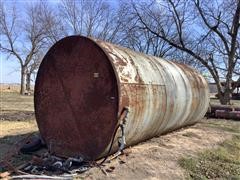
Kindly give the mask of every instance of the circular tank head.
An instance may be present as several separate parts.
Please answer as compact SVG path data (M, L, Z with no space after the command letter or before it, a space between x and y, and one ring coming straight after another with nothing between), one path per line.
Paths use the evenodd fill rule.
M35 86L34 99L35 111L37 123L42 137L45 141L50 152L56 155L64 157L71 156L80 156L86 159L91 160L98 158L101 153L107 148L110 142L117 124L118 102L118 86L114 70L107 56L98 44L91 39L79 36L70 36L61 40L51 47L45 56L41 64L38 72Z

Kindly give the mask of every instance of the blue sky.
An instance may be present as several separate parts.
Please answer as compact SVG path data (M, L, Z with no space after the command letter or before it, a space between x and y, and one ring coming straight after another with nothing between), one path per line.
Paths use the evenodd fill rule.
M17 60L12 57L11 57L7 59L7 55L6 55L1 52L0 53L0 83L20 83L20 66ZM5 0L4 3L6 6L10 6L13 5L13 2L16 6L18 11L24 11L24 7L26 4L27 3L38 2L35 0L20 0L16 1L12 0ZM52 0L48 1L54 6L58 4L60 0ZM0 38L0 42L2 43L2 41Z
M0 83L20 83L20 66L17 60L12 57L11 57L7 59L7 55L6 55L1 52L0 53ZM24 10L26 3L38 2L36 1L38 0L5 0L4 3L6 6L10 6L14 4L16 5L18 12L20 11L24 11ZM60 0L48 0L49 3L53 5L53 7L57 5L58 4ZM1 38L0 41L2 44Z
M6 60L6 56L1 53L1 63L0 67L1 75L1 83L20 83L20 72L19 65L18 65L17 61L11 59L11 58L8 60Z

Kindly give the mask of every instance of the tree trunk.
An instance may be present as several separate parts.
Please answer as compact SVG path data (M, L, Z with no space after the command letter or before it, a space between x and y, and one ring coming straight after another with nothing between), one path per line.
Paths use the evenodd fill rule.
M29 71L26 75L26 90L29 92L31 89L31 74Z
M219 96L219 100L221 104L225 105L229 105L230 104L231 96L231 92L227 90Z
M25 91L25 86L26 88L25 84L26 86L26 69L27 71L26 67L22 66L21 69L21 83L20 94L23 95L24 95Z

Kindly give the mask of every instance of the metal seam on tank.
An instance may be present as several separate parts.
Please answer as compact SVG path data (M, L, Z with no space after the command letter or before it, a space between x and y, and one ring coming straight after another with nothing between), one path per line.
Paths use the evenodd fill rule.
M141 134L141 136L143 139L150 138L148 137L152 136L152 131L153 125L156 120L156 115L153 115L154 113L154 109L153 105L156 101L156 99L151 98L154 97L153 92L155 88L154 84L149 83L151 84L145 85L145 91L147 99L146 99L143 101L145 105L145 106L148 110L144 114L144 120L141 124L142 128L142 131L147 132L149 132L145 134ZM151 60L146 59L146 61L144 61L152 67L150 68L154 68L152 66ZM139 71L139 76L144 77L143 75L142 74L141 76ZM159 87L159 83L158 82L157 87ZM152 114L152 118L150 115ZM145 72L146 70L142 71ZM159 95L158 92L157 95Z
M197 88L198 96L200 100L198 101L198 105L196 106L201 107L200 105L201 105L202 100L201 99L203 98L200 98L201 92L201 87L198 85L200 85L199 82L199 78L197 75L196 78L197 80L198 78L197 83ZM200 112L196 111L199 109L197 108L196 107L195 115L196 117L196 118L191 121L194 122L198 120L197 118L200 118L198 117L197 116L198 115L199 116ZM197 115L196 113L198 113Z
M185 101L185 105L184 107L185 111L183 110L182 113L182 117L178 118L180 119L178 123L175 125L179 125L179 126L183 125L183 124L186 120L189 114L191 105L191 102L189 102L186 100ZM185 73L182 70L176 63L173 63L171 62L173 66L177 69L177 71L179 74L182 80L183 86L184 84L184 88L185 90L187 89L187 85L186 80L188 80ZM185 91L185 97L186 97L185 99L187 99L188 95L192 96L190 92L188 91ZM192 98L189 99L192 100ZM189 95L188 93L189 92Z
M118 49L118 46L112 46L116 48L116 51L119 51L121 49ZM165 87L165 91L167 94L166 85ZM169 74L165 72L165 75L169 75ZM147 58L145 57L141 59ZM163 68L164 70L166 69L164 68ZM166 100L167 102L167 97ZM162 60L161 59L161 61L162 61Z
M134 129L134 130L132 130L130 128L128 128L129 126L134 126L134 127L139 124L139 123L136 122L136 119L134 114L139 114L139 108L138 108L139 106L136 106L137 108L134 109L134 111L131 112L135 120L131 124L129 124L129 126L127 124L126 131L128 133L129 137L128 138L131 141L133 140L134 137L133 136L136 134L136 130L137 128ZM136 83L136 85L134 86L134 84L131 83L129 83L129 85L128 85L129 87L133 87L133 88L136 89L136 88L134 88L136 85L138 85L138 83ZM134 99L132 98L133 97L128 95L130 97L130 102L134 101ZM130 92L130 95L132 93L131 90L129 92ZM132 65L133 62L128 65ZM122 53L119 54L122 56ZM129 58L129 56L128 55L126 55ZM137 100L138 97L135 98ZM120 52L122 49L120 49ZM135 70L136 70L136 67ZM135 123L135 126L134 126ZM126 54L126 53L125 54ZM126 59L127 60L127 59ZM128 61L129 62L129 61Z
M197 119L192 118L195 117L196 117L197 110L199 105L199 102L201 102L201 99L200 99L199 94L200 94L199 91L200 93L199 88L199 84L196 76L194 76L193 75L194 81L196 84L197 88L193 88L193 92L195 93L195 100L196 102L196 98L197 96L200 100L198 102L197 100L197 103L194 110L193 109L193 114L192 115L188 120L187 122L186 120L186 124L191 123L192 123ZM189 71L192 76L192 74L194 72L191 72Z
M200 89L199 90L199 97L201 97L201 100L200 102L199 100L200 106L199 104L200 108L198 109L202 109L198 114L198 118L197 116L195 121L199 120L198 119L203 117L205 113L204 112L207 108L207 106L204 107L204 104L206 105L206 103L202 103L204 102L202 101L208 101L206 95L210 93L209 92L205 93L203 93L204 89L206 91L209 89L203 88L205 89L202 88ZM206 83L205 79L202 78L204 77L199 76L198 77L204 86L205 81ZM205 97L203 97L201 96L203 95L205 95ZM204 100L202 99L204 98Z
M127 61L124 56L124 58L122 57L123 56L119 57L119 54L115 54L113 50L110 54L114 54L114 56L119 58L119 59L123 58L124 59ZM129 130L128 130L127 126L128 128L128 124L127 122L126 133L127 134L133 133L133 131ZM132 115L134 113L133 110L132 110L130 114ZM128 87L124 86L122 87L126 89ZM128 98L132 96L127 95ZM126 92L130 92L132 91L128 91ZM122 94L121 97L122 98L123 98ZM121 81L120 84L122 83ZM131 97L130 100L131 102ZM131 137L130 135L129 137ZM118 75L119 77L119 74Z
M175 100L176 102L174 108L175 112L174 110L175 113L172 114L174 114L174 118L172 120L173 122L171 123L170 121L169 125L169 129L171 129L177 125L179 123L178 120L179 118L180 120L181 116L177 114L176 116L176 113L179 112L183 113L183 109L182 112L178 109L182 106L179 103L180 100L177 93L181 90L179 90L180 83L178 86L176 82L181 83L175 78L179 77L179 74L182 80L181 73L180 75L179 70L178 72L175 65L173 65L175 64L169 61L167 61L173 68L177 74L177 76L176 76L173 74L172 74L175 86L175 89L177 96L175 96ZM186 106L186 103L185 104Z
M144 121L139 121L138 125L135 131L137 132L134 135L133 139L137 136L140 131L145 131L143 132L147 131L144 129L149 126L147 126L145 125L147 120L145 116L149 117L149 108L147 112L146 110L145 113L141 112L143 117L142 116L143 120ZM128 54L127 54L130 60L131 60L131 64L135 67L136 67L137 74L139 78L140 83L141 82L144 82L141 75L140 74L138 65L136 64L135 63L131 56ZM151 104L147 99L143 99L143 95L141 98L141 101L145 107L151 106ZM144 85L144 93L146 93L145 96L147 98L149 98L150 95L148 89L149 86ZM143 136L146 136L147 132L146 134L140 133L140 137L141 135L143 139ZM140 87L140 91L142 90ZM126 53L125 50L124 52ZM141 110L140 107L139 109ZM136 89L137 91L137 88Z
M130 140L137 139L137 137L140 130L141 132L141 121L137 118L135 118L136 123L134 124L137 124L133 127L135 127L134 132L133 130L130 132L128 133L132 135L128 135L130 136ZM137 75L138 75L140 81L140 77L137 65L134 62L134 61L131 56L124 51L124 52L131 62L130 64L135 67ZM135 111L135 116L136 114L138 118L138 115L142 113L141 109L139 108L142 106L137 106L137 109ZM136 99L139 98L137 94L135 97ZM137 92L137 88L136 86L136 90ZM131 97L133 98L135 96ZM134 99L132 99L132 100L134 101ZM142 80L141 82L143 82Z
M172 92L172 85L169 85L169 83L166 83L170 81L173 82L173 80L172 76L168 71L170 70L168 70L166 64L164 67L166 66L166 68L163 69L163 73L164 72L166 77L165 81L166 85L166 97L167 95L166 102L167 102L166 105L166 109L168 109L168 110L165 117L165 122L164 120L161 126L161 128L162 130L160 131L164 132L168 125L170 120L171 120L172 113L174 108L174 104L173 106L172 101L174 98L170 95L172 95L171 90Z
M174 125L174 119L173 114L176 107L176 105L172 102L175 102L176 98L176 94L174 93L177 85L176 86L176 82L172 73L169 72L172 72L171 68L172 68L170 63L167 61L165 61L160 63L165 63L166 71L164 71L168 74L168 78L171 78L166 81L166 88L168 88L169 95L168 93L167 95L168 99L167 97L169 103L167 105L170 110L167 112L169 112L168 117L166 120L167 123L163 126L163 132L168 131L166 130L171 129L172 125L173 123ZM169 80L171 79L171 84L169 84ZM174 94L174 97L172 97L172 94ZM173 82L174 84L174 85L172 84Z
M166 83L167 79L166 81L166 76L169 76L166 74L168 74L166 70L165 65L164 67L161 61L156 61L158 62L157 65L158 66L160 66L162 71L163 73L164 71L164 76L161 72L162 76L162 80L164 81L165 87L164 89L166 97L165 100L165 104L166 110L168 109L169 99L167 93L168 92L167 89L168 88ZM158 130L159 131L158 134L162 133L165 127L167 126L168 120L169 111L166 111L164 114L163 118ZM160 69L159 67L157 68Z
M157 119L160 118L161 118L161 112L158 118L156 118L155 122L152 124L156 124L154 130L152 130L152 134L158 134L159 129L164 119L164 117L166 113L165 111L162 116L163 118L159 120ZM161 81L163 81L163 78L160 70L158 66L157 65L158 60L157 62L156 60L156 63L152 61L153 60L149 57L146 57L153 66L155 66L156 71L161 78ZM166 88L164 84L164 90L166 94ZM160 96L158 101L160 101L163 99L159 99L162 97ZM163 103L160 104L162 104L161 106L162 108ZM165 104L166 106L166 101ZM159 96L159 93L158 94ZM156 122L157 121L159 122Z
M141 115L142 111L140 108L139 110L140 106L136 106L138 107L135 110L134 117L135 121L134 119L134 124L130 125L136 127L133 129L135 130L131 130L130 128L129 135L129 140L132 141L136 141L139 137L135 135L138 135L141 129L142 129L141 126L141 121L137 119L140 113ZM144 82L141 80L141 76L139 74L138 66L136 65L134 59L133 61L132 56L128 55L130 54L128 53L122 48L119 50L123 52L119 53L122 55L124 53L130 61L131 62L130 64L132 67L133 65L135 69L140 82ZM137 94L135 98L138 102L139 101L139 97ZM137 84L136 82L136 86L138 86L140 85L139 81ZM130 98L132 102L133 100L134 102L134 98ZM143 86L146 86L145 83L140 83L143 84L145 85ZM131 86L133 85L131 82L131 85L129 84ZM142 102L142 97L140 99ZM135 88L137 91L137 87ZM135 123L135 126L134 125Z
M189 99L187 105L186 104L186 109L188 109L188 113L187 115L186 113L185 119L181 121L181 125L185 124L184 123L188 118L190 113L189 112L191 112L191 107L193 95L192 92L191 86L188 78L187 77L185 72L183 71L182 70L182 69L178 67L179 69L180 72L181 70L183 80L185 85L186 89L188 88L191 89L191 90L186 91L186 98Z
M151 114L152 108L153 110L152 104L150 100L151 95L150 86L145 86L144 91L145 95L145 99L142 98L142 101L144 105L143 106L148 109L143 115L143 120L140 124L142 131L144 131L144 132L151 127L151 123L149 114ZM140 133L140 135L143 139L144 138L149 135L148 134L148 133ZM145 125L149 123L149 126Z
M174 102L175 101L176 103L174 105L174 110L172 114L172 116L175 116L172 119L172 123L170 120L168 127L170 129L171 129L176 126L179 122L178 120L180 119L183 113L183 110L180 104L179 104L181 100L181 98L179 98L179 91L181 91L179 86L180 86L182 82L175 78L178 78L180 75L181 81L182 79L181 75L178 70L177 72L176 66L174 66L174 64L169 61L168 62L173 69L175 69L175 72L173 72L178 74L174 75L176 74L172 74L172 77L174 81L175 88L174 88L176 93L174 94L176 94ZM180 83L177 86L176 82ZM186 103L185 104L186 106ZM180 113L177 113L178 112Z
M118 91L118 112L119 114L121 110L119 109L120 107L120 103L121 91L120 82L117 71L114 64L113 65L113 60L109 54L108 50L103 46L102 46L101 42L98 41L94 39L88 38L92 41L103 51L111 65L112 68L114 72L117 83Z
M191 97L191 103L190 101L191 110L188 114L188 116L187 116L185 121L183 122L185 123L189 123L187 122L193 118L191 117L195 117L194 113L194 109L192 108L194 108L193 104L195 100L195 96L196 92L194 90L192 86L192 82L191 81L193 80L189 80L189 76L187 79L187 81L188 81L190 85ZM186 71L185 69L185 75L186 73L187 69ZM195 109L197 107L196 105ZM188 71L187 73L189 73Z
M118 77L118 74L113 63L113 60L110 55L109 57L108 49L107 49L100 44L102 43L94 39L90 38L88 38L84 37L84 38L88 39L92 42L99 48L100 48L105 55L111 66L113 70L115 77L117 88L117 94L118 98L117 107L118 111L117 115L116 120L118 120L118 116L121 114L118 114L122 111L118 108L120 108L121 97L121 92L120 81ZM102 156L106 151L109 147L110 145L110 141L109 143L99 156L98 158ZM120 123L121 122L117 122L116 125ZM112 139L113 137L113 133L111 138ZM82 37L84 36L80 36Z
M191 104L191 111L188 115L188 116L184 122L184 124L189 124L189 121L191 121L195 114L194 113L194 109L193 111L194 106L192 104L193 104L195 100L194 100L196 92L194 90L192 86L192 84L195 82L191 80L190 81L189 76L190 70L185 68L181 65L180 66L182 70L187 76L188 77L187 79L190 85L192 97L191 100L192 100Z
M190 77L194 78L194 80L190 80L189 78L189 74L188 76L188 80L190 83L191 84L195 82L197 83L197 87L198 85L198 81L196 81L195 77L192 73L196 74L195 73L194 70L192 68L186 67L184 70L186 71L184 72L190 74ZM191 124L198 119L194 118L196 119L192 118L195 117L197 112L195 111L197 110L192 110L192 113L189 114L189 116L184 123L184 125ZM191 85L192 94L193 94L192 100L194 100L195 97L199 97L199 88L196 89L198 89L197 93L193 86ZM179 67L181 67L181 69L183 69L183 65L180 64ZM198 109L198 105L197 104L195 108ZM198 103L202 100L200 99L199 98ZM194 108L193 105L192 108Z
M153 96L152 96L155 103L156 105L157 103L157 109L155 111L157 110L157 112L155 112L155 121L153 121L152 126L154 127L151 132L151 136L155 135L153 134L158 134L158 131L164 119L166 112L167 111L162 111L162 107L165 106L166 106L166 99L163 94L167 94L166 93L166 87L164 84L164 88L160 87L157 87L156 92L157 96L158 94L157 98ZM156 63L151 60L153 59L149 59L151 63L155 68L156 72L161 80L161 83L163 83L163 77L159 68L157 64L158 63L156 60ZM162 100L165 99L165 101ZM164 90L164 93L163 92Z
M128 97L132 97L128 95L128 91L129 92L131 92L131 90L127 90L128 88L127 87L129 86L123 86L124 89L126 89L127 94L126 97L130 98ZM114 54L114 52L112 52L110 53L115 55L116 58L117 56L120 60L122 57L119 57L119 54ZM128 125L127 123L126 132L127 134L129 130L128 129ZM123 98L124 95L122 94L121 98ZM129 99L131 102L131 98ZM120 82L121 84L123 83L121 82ZM133 113L132 111L131 114ZM119 73L120 73L120 72L119 71ZM118 75L119 75L119 74L118 73Z
M120 82L117 71L113 62L113 60L111 56L109 54L108 49L107 49L103 46L102 46L101 42L97 41L94 39L88 38L91 40L103 51L111 65L111 66L113 69L117 83L118 89L118 94L120 95L121 93ZM119 95L118 99L120 97Z
M199 81L198 76L194 77L196 76L193 77L196 79L197 89L196 87L197 91L197 97L200 97L198 98L201 99L200 96L200 92ZM195 112L194 117L196 117L196 118L191 120L191 122L197 121L195 120L199 117L197 117L197 112L199 114L197 110L198 108L197 107L199 107L201 102L201 100L200 100L199 100L197 104Z
M174 96L174 102L175 102L177 103L173 103L173 107L172 110L173 108L171 115L169 119L169 121L167 125L164 129L163 131L168 131L166 130L171 129L176 125L178 117L177 117L175 113L177 113L177 109L179 109L179 102L178 102L179 100L177 94L178 96L177 92L178 94L178 86L176 82L177 81L174 74L173 73L169 74L171 75L174 85L173 90L174 91L176 92ZM173 66L171 62L167 61L166 61L168 64L170 69L171 68L173 69L176 70L174 66ZM173 72L175 73L174 70ZM178 73L177 70L176 72Z
M202 107L206 109L202 110L201 118L202 116L203 118L208 108L210 100L209 96L210 92L209 94L209 88L204 88L203 90L204 94L203 94L205 98L204 101L201 101L206 103L203 103ZM204 87L207 87L208 86L207 82L205 78L201 76L200 79L201 77Z

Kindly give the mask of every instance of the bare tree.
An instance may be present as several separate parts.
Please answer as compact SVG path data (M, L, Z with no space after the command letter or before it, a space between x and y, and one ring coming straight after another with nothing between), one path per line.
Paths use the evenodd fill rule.
M204 1L196 0L170 0L156 1L154 0L149 3L140 3L132 2L132 7L135 13L136 19L141 23L141 27L166 42L171 46L188 54L203 65L209 72L216 83L221 104L226 104L230 103L231 94L240 82L240 77L237 68L239 64L239 40L240 0L216 1L208 0ZM233 78L236 74L236 82L232 87ZM224 87L221 82L222 80L226 81Z
M81 35L100 39L112 42L117 42L117 36L119 28L121 21L119 21L113 8L106 1L98 0L86 1L88 0L81 0L77 1L71 0L62 0L59 6L60 15L64 21L67 26L65 26L68 35Z
M59 38L60 34L57 28L59 23L55 21L54 15L45 2L41 1L39 2L30 4L26 4L26 8L24 14L17 13L15 6L10 7L6 8L3 3L1 3L0 10L1 15L0 20L0 33L2 37L1 47L1 51L11 57L15 59L19 62L21 70L21 86L20 93L25 94L26 86L29 91L30 85L31 73L35 71L38 66L39 62L36 62L40 52L47 49L51 45ZM56 27L55 31L52 30Z
M170 45L165 41L154 34L142 26L142 23L138 19L134 10L131 3L126 3L126 1L120 1L120 5L116 15L119 22L118 25L118 29L117 36L119 41L115 42L115 43L126 47L143 53L165 58L170 60L184 63L189 65L201 71L204 71L204 69L200 63L186 53L182 52ZM152 17L145 17L147 22L153 22Z
M36 75L38 69L42 61L43 57L43 52L38 52L32 59L30 62L27 67L26 80L26 91L29 91L27 92L31 91L31 82L35 80L35 77L33 80L32 76L35 75Z
M58 11L54 8L50 7L48 3L47 2L43 2L41 3L42 9L41 7L41 12L39 15L39 19L41 23L44 28L45 32L45 39L46 43L45 46L45 50L46 50L59 40L64 37L68 35L66 26L60 16ZM39 53L42 54L42 53L43 52Z
M23 17L21 14L17 14L16 9L14 6L10 9L6 9L3 2L0 7L0 25L2 39L1 46L1 51L6 54L13 57L20 63L21 71L21 86L20 93L24 95L26 80L27 68L32 59L37 53L39 50L43 48L45 35L44 28L40 22L38 17L41 12L41 8L42 8L41 4L35 4L31 6L27 9L25 18L20 18Z
M131 49L144 53L149 54L160 57L166 57L170 54L169 53L173 48L170 46L164 41L157 37L149 31L143 28L141 24L136 17L132 8L131 9L131 4L127 3L125 2L127 1L120 1L119 9L117 10L116 15L119 18L115 18L119 21L118 26L117 38L118 36L119 41L117 42L116 43Z
M70 0L62 0L59 6L59 14L66 24L65 28L68 30L66 31L70 33L68 34L73 34L77 35L77 34L81 35L83 30L83 18L84 14L82 10L81 9L83 1L83 0L78 1Z
M39 49L37 53L33 56L31 61L30 62L27 67L26 80L26 90L29 91L31 90L31 82L35 80L34 76L36 75L36 71L37 71L43 58L44 54L48 49L50 47L60 39L66 36L67 35L66 28L65 28L57 11L51 8L46 2L42 2L39 6L41 7L37 16L39 20L39 23L44 30L43 37L42 45L43 45L41 49Z

